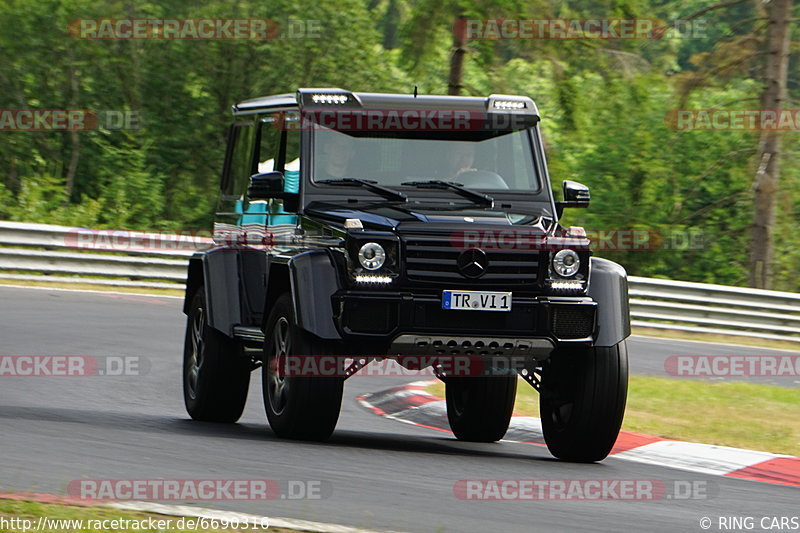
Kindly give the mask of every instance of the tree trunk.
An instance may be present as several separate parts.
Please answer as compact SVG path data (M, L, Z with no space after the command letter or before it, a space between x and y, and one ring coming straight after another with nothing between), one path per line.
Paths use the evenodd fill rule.
M72 131L69 133L71 142L71 153L66 176L66 199L68 203L73 195L76 175L80 156L80 136L83 133L76 131Z
M448 95L460 95L462 87L464 57L466 53L464 37L464 32L458 29L462 26L459 22L460 16L456 18L456 22L453 26L453 50L450 63L450 68L448 80Z
M749 267L749 283L751 287L762 288L770 288L773 252L773 231L779 174L779 160L781 145L781 131L762 131L759 143L758 166L754 182L754 210ZM767 41L767 57L765 73L765 84L761 100L762 110L782 110L786 94L790 37L789 20L791 16L792 0L772 0L769 9L769 17Z
M66 203L70 203L74 190L74 185L80 154L80 136L83 132L75 131L69 132L71 144L71 153L66 176ZM74 65L69 68L70 84L70 99L72 109L78 108L79 90L78 77Z
M383 18L383 47L388 50L394 49L399 46L399 33L400 11L396 0L389 0L386 12Z

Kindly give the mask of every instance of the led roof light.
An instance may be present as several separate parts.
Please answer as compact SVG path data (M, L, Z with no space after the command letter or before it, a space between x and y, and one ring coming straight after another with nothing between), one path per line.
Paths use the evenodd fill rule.
M313 94L311 98L314 103L319 104L345 104L348 100L348 96L344 94Z
M495 100L492 106L496 109L504 109L509 110L522 109L526 108L526 104L524 101L502 100Z

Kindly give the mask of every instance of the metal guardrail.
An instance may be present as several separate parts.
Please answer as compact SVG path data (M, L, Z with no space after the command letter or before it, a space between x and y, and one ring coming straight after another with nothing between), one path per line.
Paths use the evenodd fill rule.
M632 325L662 329L671 329L683 331L708 333L800 342L800 294L720 285L637 277L630 276L629 283Z
M45 280L66 283L88 283L108 286L183 289L188 255L213 243L210 237L184 236L116 231L91 230L50 225L0 222L0 280ZM631 276L629 280L632 326L800 342L800 294L793 293Z
M210 246L213 242L210 236L182 235L106 230L95 230L61 226L12 222L0 222L0 279L23 281L45 280L63 283L88 283L106 286L183 289L187 270L187 259L197 250Z

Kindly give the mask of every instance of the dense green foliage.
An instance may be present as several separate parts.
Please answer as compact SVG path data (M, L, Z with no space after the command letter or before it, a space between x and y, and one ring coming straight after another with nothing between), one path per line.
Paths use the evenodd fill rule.
M139 130L68 132L0 132L0 219L118 228L153 229L207 228L210 223L231 103L254 96L289 91L301 86L338 86L361 91L410 91L417 84L421 93L446 93L455 17L596 17L677 19L709 5L700 1L631 0L547 3L510 0L355 0L195 2L180 0L132 3L113 0L0 0L0 109L49 108L138 111L142 126ZM659 250L600 253L621 261L631 274L730 284L745 284L758 132L741 131L673 131L664 123L668 110L682 108L756 109L762 85L759 61L761 2L747 1L703 14L704 30L694 37L669 30L662 39L615 41L493 40L469 42L462 83L466 94L519 93L535 98L542 114L552 181L557 187L564 178L580 181L592 187L593 205L588 211L570 211L564 222L600 229L648 229L665 238ZM291 19L319 21L319 38L282 38L264 41L77 40L68 33L68 22L76 18L138 18L272 18L286 26ZM794 230L800 215L800 171L797 164L797 131L784 138L778 219L775 288L800 291L800 238ZM790 65L790 105L798 93L799 69L795 60ZM684 246L691 233L694 245Z

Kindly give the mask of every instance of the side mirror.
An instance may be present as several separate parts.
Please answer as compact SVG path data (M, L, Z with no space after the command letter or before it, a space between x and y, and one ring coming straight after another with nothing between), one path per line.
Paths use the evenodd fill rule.
M567 180L562 181L563 197L563 201L556 203L557 214L560 219L565 207L585 208L589 206L590 202L590 192L588 187L578 182Z
M285 181L283 173L278 171L270 171L272 172L261 173L251 176L248 188L248 198L251 200L261 200L273 198L289 199L297 197L297 193L290 193L285 191Z

